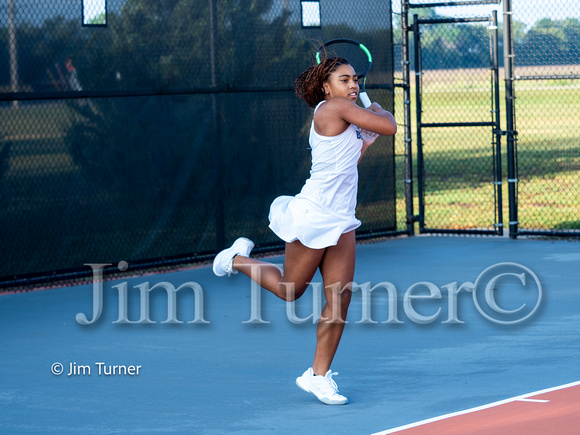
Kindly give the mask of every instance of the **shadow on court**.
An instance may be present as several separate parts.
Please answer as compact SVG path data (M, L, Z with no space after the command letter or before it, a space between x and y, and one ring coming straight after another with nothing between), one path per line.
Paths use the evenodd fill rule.
M209 267L122 279L102 283L103 298L94 300L95 288L92 284L0 296L0 326L2 330L2 352L0 358L0 428L3 433L114 433L263 434L368 434L580 379L580 334L580 243L571 241L493 238L417 237L357 245L356 284L344 336L333 366L341 393L350 398L348 406L328 407L296 387L294 379L312 364L316 327L311 315L319 310L320 278L317 274L311 288L297 304L288 305L264 291L253 288L246 277L216 278Z

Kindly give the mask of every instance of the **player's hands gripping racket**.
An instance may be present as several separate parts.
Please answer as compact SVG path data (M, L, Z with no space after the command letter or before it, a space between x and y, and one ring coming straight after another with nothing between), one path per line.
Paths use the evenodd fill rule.
M359 96L365 108L367 108L372 104L365 90L365 86L366 76L370 69L372 64L372 57L370 52L363 44L351 39L333 39L322 44L319 48L316 54L317 63L321 63L320 53L325 52L331 57L341 57L346 59L353 68L358 78L360 91Z

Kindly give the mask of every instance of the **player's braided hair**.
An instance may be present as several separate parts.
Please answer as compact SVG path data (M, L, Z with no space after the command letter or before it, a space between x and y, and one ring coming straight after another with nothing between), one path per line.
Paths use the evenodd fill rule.
M295 92L299 99L304 100L310 107L314 108L317 104L325 99L325 95L323 87L323 83L327 81L331 74L341 65L349 64L346 59L339 57L331 57L329 58L325 55L321 60L320 64L311 66L298 76L295 82Z

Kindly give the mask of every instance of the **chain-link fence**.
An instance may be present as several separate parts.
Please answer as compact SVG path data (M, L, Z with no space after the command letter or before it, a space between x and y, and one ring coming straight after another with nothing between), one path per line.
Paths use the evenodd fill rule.
M510 2L495 0L443 2L426 0L404 1L393 0L396 74L398 120L404 111L407 134L398 136L395 148L413 163L404 176L413 189L405 195L398 189L398 206L401 211L406 204L408 222L419 222L420 232L464 232L502 234L504 227L510 226L510 235L525 234L578 235L580 210L578 163L580 152L578 104L580 100L579 6L566 1L514 0ZM504 43L512 47L515 61L512 80L504 75ZM507 101L514 103L515 126L507 125ZM504 15L511 17L512 31L505 42ZM513 137L514 160L509 155L509 136ZM514 94L507 95L508 84L513 84ZM494 11L498 19L497 26L492 20ZM499 69L494 71L494 55ZM408 143L413 143L412 149L406 149Z
M398 12L405 22L394 23L401 36L398 41L401 45L401 70L397 72L404 105L401 111L407 111L405 134L398 137L414 145L412 150L406 150L407 158L412 158L413 164L406 177L408 184L413 184L414 190L406 195L405 202L414 201L413 208L408 209L407 221L418 221L420 232L463 232L495 234L501 231L502 208L500 183L501 175L501 161L499 157L498 112L499 90L498 35L491 10L484 14L463 12L459 17L444 13L451 8L430 6L435 2L425 1L404 2Z
M395 140L382 138L361 163L358 216L363 222L361 237L412 231L418 220L421 231L501 233L502 225L516 225L517 234L578 235L580 210L579 180L580 8L567 0L512 0L513 77L515 174L508 176L505 115L504 49L504 1L484 0L450 7L431 0L393 0L395 31L391 34L389 1L355 4L351 2L299 2L272 0L245 3L232 0L90 0L76 1L5 0L0 7L0 222L4 244L0 282L25 282L57 272L81 270L84 263L128 261L136 267L205 259L240 234L255 238L261 251L276 248L278 243L267 228L267 208L275 195L296 193L308 174L307 130L312 112L292 94L293 79L308 65L318 42L337 37L350 37L366 43L375 58L367 86L373 98L395 111L400 128ZM472 20L490 16L494 9L498 14L499 93L494 85L492 22ZM414 14L418 14L419 56L415 57ZM508 185L516 185L515 203L508 203ZM394 66L397 110L392 106ZM408 19L406 30L401 17L405 7ZM302 11L316 14L302 19Z
M66 276L91 272L84 264L128 262L131 268L204 260L242 234L256 240L258 253L281 245L267 226L268 206L277 195L296 194L309 174L308 128L313 113L293 93L294 78L310 64L319 42L343 36L363 42L373 52L373 67L367 83L368 92L387 109L393 110L390 1L361 5L350 2L320 2L320 22L301 18L301 2L282 0L245 1L223 0L35 0L3 0L0 17L0 224L3 244L0 280L4 287L38 281L52 275ZM359 236L386 235L395 230L393 140L381 137L361 162L358 216L363 223Z
M569 1L538 0L533 2L513 1L513 30L515 109L515 123L517 150L517 186L518 234L554 234L567 235L580 234L580 23L580 3Z

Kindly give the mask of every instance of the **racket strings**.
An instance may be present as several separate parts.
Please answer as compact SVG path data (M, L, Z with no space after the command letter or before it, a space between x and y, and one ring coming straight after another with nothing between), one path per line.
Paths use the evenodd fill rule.
M327 47L329 57L341 57L346 59L353 68L358 77L366 73L369 66L369 62L367 54L356 45L347 43L338 43Z

